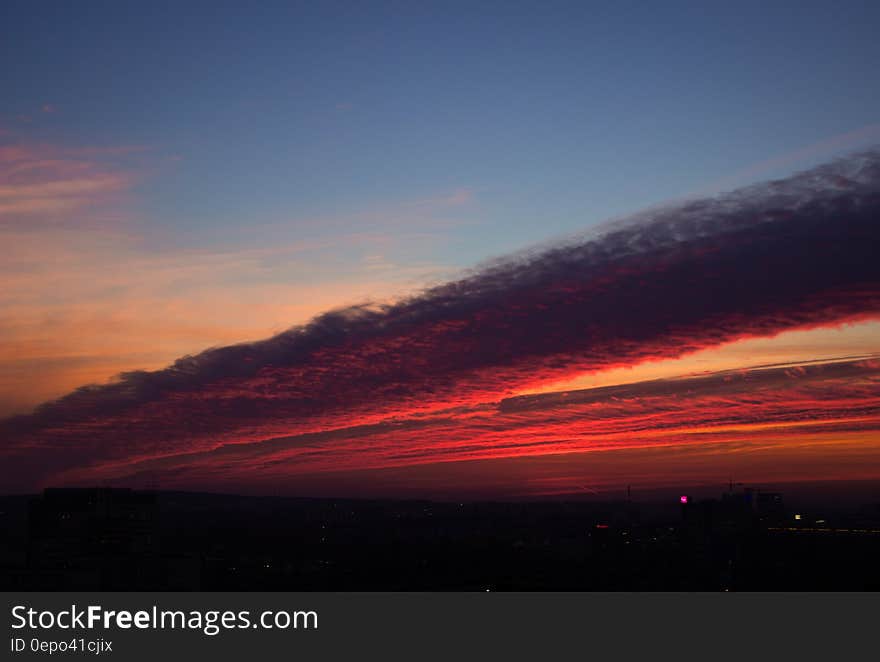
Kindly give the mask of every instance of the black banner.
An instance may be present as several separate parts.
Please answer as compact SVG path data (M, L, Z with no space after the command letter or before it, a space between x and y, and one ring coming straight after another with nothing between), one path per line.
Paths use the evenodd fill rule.
M837 655L871 646L880 594L753 594L397 593L12 593L4 595L7 638L4 658L14 660L84 657L119 660L195 659L222 660L360 659L405 660L446 657L470 659L542 659L563 654L585 660L600 654L628 660L652 655L667 659L714 657L719 652L766 659L772 654L784 654L786 660L801 653Z

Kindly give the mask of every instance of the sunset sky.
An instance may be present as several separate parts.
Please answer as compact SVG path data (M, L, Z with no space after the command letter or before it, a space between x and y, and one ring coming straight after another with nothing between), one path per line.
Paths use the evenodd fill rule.
M725 483L729 476L755 483L880 479L880 95L877 3L517 3L259 3L9 3L0 22L0 283L0 492L30 491L48 485L110 484L234 492L334 496L529 497L604 493L628 484L647 487Z

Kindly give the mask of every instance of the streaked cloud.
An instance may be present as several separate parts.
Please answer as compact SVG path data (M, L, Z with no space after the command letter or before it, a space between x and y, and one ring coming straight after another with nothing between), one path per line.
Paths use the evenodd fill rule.
M515 440L480 421L480 409L522 391L580 374L682 356L724 343L877 317L880 306L880 265L875 257L880 207L880 152L869 152L789 178L651 212L609 226L577 241L499 261L462 278L392 303L359 305L333 310L264 341L220 347L180 359L164 370L127 372L112 384L82 388L27 415L3 421L8 461L20 466L19 480L36 481L87 465L94 476L135 463L224 451L245 457L236 470L262 475L249 452L258 444L281 438L305 438L305 448L281 459L289 475L321 453L312 444L328 435L346 453L330 460L337 465L343 457L380 458L377 466L457 459L539 452L554 453L584 450L579 425L604 432L604 443L615 448L636 432L663 445L699 442L700 427L748 427L771 424L775 429L863 432L871 422L866 409L876 396L876 381L845 383L822 399L791 392L775 411L773 401L751 417L745 415L751 395L728 417L723 399L708 395L701 420L691 406L672 414L652 409L647 394L624 404L606 402L603 428L594 420L546 420L532 429L521 411L503 407L500 414L518 420ZM825 405L830 415L789 420L778 419L801 397L811 407ZM394 434L370 434L362 441L340 440L339 430L372 429L388 425ZM487 426L482 436L461 421ZM444 415L461 437L443 430ZM413 433L419 418L432 424ZM231 468L213 464L216 477ZM617 407L627 424L612 414Z
M299 493L312 489L320 479L337 486L340 474L370 484L369 472L392 473L411 469L414 476L434 472L431 484L434 494L481 491L480 482L461 484L457 469L450 468L445 484L441 476L450 463L482 463L489 478L510 495L521 488L527 496L594 491L620 479L616 473L608 475L602 455L617 456L666 449L679 461L673 480L699 482L742 464L742 457L788 450L796 455L821 451L834 455L860 440L875 439L862 450L880 457L880 357L726 371L697 377L655 380L618 386L517 397L425 415L390 419L383 422L243 444L232 443L210 450L130 463L124 460L66 475L67 481L117 480L135 482L159 477L165 487L240 490L255 482ZM541 467L541 457L560 455L555 476L539 471L524 485L486 462L528 459L531 466ZM630 464L631 477L655 485L669 467L657 460ZM782 465L763 479L786 480L792 477ZM569 457L568 469L580 472L558 474ZM717 466L706 471L713 458Z
M31 227L38 215L42 221L64 222L66 215L91 205L106 204L112 195L127 189L132 182L132 175L113 169L110 165L96 160L94 152L54 148L44 145L24 145L11 143L0 146L0 225L15 225Z

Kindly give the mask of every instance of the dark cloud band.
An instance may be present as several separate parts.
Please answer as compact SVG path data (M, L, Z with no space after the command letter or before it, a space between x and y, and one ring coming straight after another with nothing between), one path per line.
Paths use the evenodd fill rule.
M310 433L503 398L519 388L572 374L678 355L741 338L877 316L880 302L880 152L871 151L782 180L637 216L577 241L500 261L462 279L436 287L392 305L365 305L331 312L262 342L213 349L178 361L163 371L125 373L113 384L85 387L28 415L0 422L8 460L18 462L26 481L59 469L96 462L140 459L207 450L223 443L250 443L282 435Z

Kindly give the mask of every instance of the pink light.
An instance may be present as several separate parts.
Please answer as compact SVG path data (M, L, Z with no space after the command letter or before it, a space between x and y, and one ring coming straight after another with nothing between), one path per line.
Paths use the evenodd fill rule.
M687 495L684 495L680 496L680 503L683 504L687 504L689 500L689 498Z

